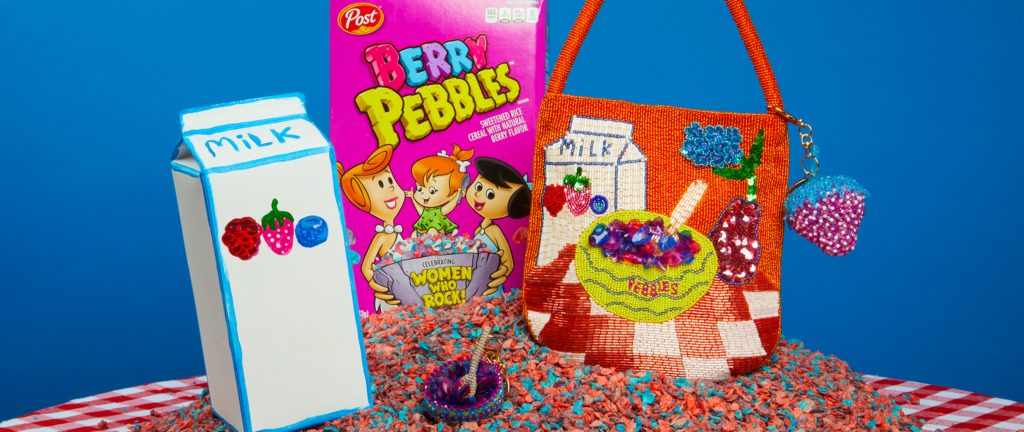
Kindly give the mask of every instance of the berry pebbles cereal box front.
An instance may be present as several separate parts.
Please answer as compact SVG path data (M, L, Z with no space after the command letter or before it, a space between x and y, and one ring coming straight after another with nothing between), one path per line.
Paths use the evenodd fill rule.
M545 87L546 32L546 0L452 0L440 1L380 0L370 3L333 0L331 11L331 140L336 150L339 185L343 198L360 308L364 316L401 305L416 304L431 308L461 304L476 296L499 295L522 286L522 269L528 229L535 124Z

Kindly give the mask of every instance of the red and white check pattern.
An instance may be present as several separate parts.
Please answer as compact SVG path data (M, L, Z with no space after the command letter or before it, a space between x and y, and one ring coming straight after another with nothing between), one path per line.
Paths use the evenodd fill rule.
M202 376L184 379L167 381L123 389L74 400L54 407L48 408L11 420L0 422L0 432L94 432L99 430L97 426L101 421L106 421L108 430L122 432L127 431L129 426L137 422L144 423L153 420L149 413L154 410L163 414L187 405L195 401L197 396L207 387L207 378Z
M544 287L524 292L526 315L530 330L538 343L567 358L589 365L611 366L620 369L650 370L694 380L720 381L755 370L768 360L780 337L780 299L778 289L759 275L744 285L728 285L716 276L706 294L691 307L670 320L660 323L638 323L611 313L592 299L577 276L575 256L576 245L572 244L565 247L550 264L533 268L526 276L527 286Z
M944 387L869 375L864 375L865 380L880 393L890 396L909 415L917 417L927 422L923 429L927 431L1019 431L1024 430L1024 404L1012 401ZM913 404L902 395L910 394L920 399L918 404Z
M0 422L0 432L48 432L55 431L96 432L98 423L102 420L107 422L109 430L124 431L135 422L143 423L152 419L149 415L151 410L163 413L188 405L207 386L206 377L199 377L144 385L75 400L58 406L41 410L16 419ZM1011 401L943 387L868 375L863 377L879 392L890 396L908 414L927 420L925 431L1024 431L1024 404ZM913 394L921 399L917 405L911 404L903 394Z

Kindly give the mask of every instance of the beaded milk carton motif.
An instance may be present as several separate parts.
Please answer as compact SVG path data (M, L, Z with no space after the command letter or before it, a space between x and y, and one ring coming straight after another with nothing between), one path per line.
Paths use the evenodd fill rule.
M541 241L545 246L541 249L538 258L538 265L546 265L553 261L564 246L576 243L577 234L599 217L610 211L625 210L642 210L646 208L646 196L643 182L619 182L620 174L623 179L646 179L647 158L632 139L632 125L626 122L618 122L577 116L573 118L566 136L544 147L544 173L548 183L544 187L544 207Z

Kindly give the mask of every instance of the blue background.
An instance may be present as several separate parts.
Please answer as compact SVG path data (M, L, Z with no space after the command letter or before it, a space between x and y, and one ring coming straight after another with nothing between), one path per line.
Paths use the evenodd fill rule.
M0 421L84 396L145 383L204 374L200 340L168 161L179 134L178 111L192 107L297 91L306 93L309 117L327 133L329 111L328 2L182 1L168 2L0 2L0 135L3 141L3 287L0 291ZM1024 402L1024 313L1022 169L1024 120L1022 2L834 2L785 0L748 4L775 71L788 110L813 125L825 174L849 174L872 192L857 249L845 258L828 257L798 235L787 233L783 269L783 334L847 361L856 371L935 384ZM609 2L597 21L569 79L565 93L709 110L763 113L765 100L726 6L720 1ZM550 8L550 57L552 66L583 1L557 0ZM791 128L794 179L801 149Z

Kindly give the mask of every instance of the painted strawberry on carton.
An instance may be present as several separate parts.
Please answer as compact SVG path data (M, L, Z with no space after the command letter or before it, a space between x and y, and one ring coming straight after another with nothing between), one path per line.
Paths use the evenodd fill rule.
M281 255L287 255L292 250L294 242L294 217L288 212L278 210L278 201L276 198L272 200L272 210L262 218L261 222L263 238L274 253Z

